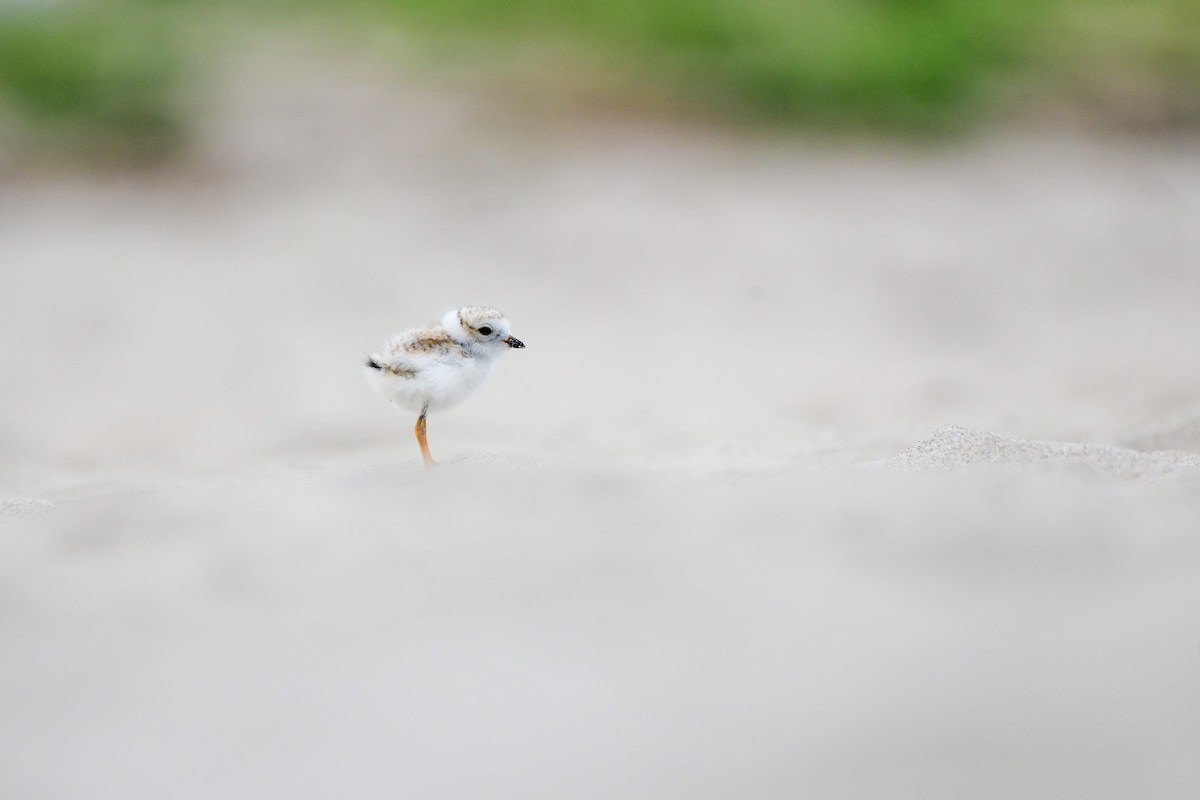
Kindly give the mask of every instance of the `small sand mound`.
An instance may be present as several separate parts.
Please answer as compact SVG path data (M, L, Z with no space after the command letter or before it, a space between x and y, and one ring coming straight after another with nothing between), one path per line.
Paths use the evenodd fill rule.
M1008 466L1041 464L1058 467L1077 468L1121 478L1152 477L1183 473L1200 466L1200 455L1175 451L1146 452L1100 444L1035 441L1004 436L993 432L972 430L957 426L945 426L938 429L927 439L915 445L888 462L888 466L908 471L949 471L978 466Z
M500 468L508 470L538 470L545 469L550 466L547 462L535 459L521 457L490 452L480 452L462 456L445 462L449 465L466 468L491 469Z
M25 497L17 498L0 499L0 524L18 518L33 516L46 513L53 510L57 507L55 503L41 499Z

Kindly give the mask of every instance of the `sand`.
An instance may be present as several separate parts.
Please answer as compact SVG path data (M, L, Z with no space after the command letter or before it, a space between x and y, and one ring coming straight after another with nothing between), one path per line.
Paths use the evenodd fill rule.
M192 160L160 176L9 171L0 187L0 342L5 372L0 421L0 796L7 798L797 798L1193 798L1200 789L1200 448L1197 444L1200 144L1192 140L1119 139L1037 131L924 148L808 141L699 129L663 121L514 116L494 96L363 68L265 58L214 95ZM465 302L501 307L529 349L508 355L479 397L429 422L437 470L422 470L408 419L369 393L358 360L393 333Z

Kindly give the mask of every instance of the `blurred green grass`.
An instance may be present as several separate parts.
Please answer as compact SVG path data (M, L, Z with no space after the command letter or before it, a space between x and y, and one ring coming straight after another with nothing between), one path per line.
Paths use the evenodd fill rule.
M1200 2L1190 0L622 0L275 0L239 17L239 5L178 0L117 0L101 5L0 7L0 104L15 110L39 136L74 145L98 143L166 153L183 141L187 126L179 96L204 68L188 60L219 57L213 48L192 47L212 31L195 22L218 7L231 25L314 18L365 31L379 27L407 32L451 52L465 40L482 45L497 62L517 54L544 54L538 62L547 73L576 53L594 68L620 76L618 83L633 92L647 88L718 115L823 128L912 133L940 132L970 126L1048 97L1089 106L1102 115L1141 117L1150 123L1200 124Z
M1200 122L1200 3L1195 0L572 0L355 0L387 21L446 37L464 31L535 50L550 43L588 53L632 83L652 86L719 114L823 128L848 128L879 132L930 133L962 128L1046 96L1093 106L1110 115L1177 116L1182 112ZM1137 109L1121 109L1116 105L1141 102Z
M1019 60L1013 14L999 13L1010 6L994 2L916 2L900 0L780 2L776 0L628 0L561 2L515 0L501 5L475 0L379 0L373 5L440 34L465 27L536 47L539 41L565 41L646 82L721 113L763 119L875 129L938 129L975 115L989 78Z
M29 7L0 12L0 104L18 119L26 144L55 151L69 150L87 154L157 160L174 152L186 134L179 96L187 59L177 44L180 32L156 15L92 6L46 10Z

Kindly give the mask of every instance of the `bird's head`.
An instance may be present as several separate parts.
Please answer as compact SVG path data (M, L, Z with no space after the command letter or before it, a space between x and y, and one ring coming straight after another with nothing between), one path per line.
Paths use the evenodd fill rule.
M488 307L469 306L448 312L443 321L443 328L454 338L474 346L485 351L496 352L511 348L519 349L525 347L524 343L511 336L509 320L500 312Z

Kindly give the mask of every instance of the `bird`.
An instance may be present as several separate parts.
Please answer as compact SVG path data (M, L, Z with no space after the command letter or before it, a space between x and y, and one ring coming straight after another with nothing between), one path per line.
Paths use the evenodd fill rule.
M475 392L492 373L497 355L510 349L524 349L526 344L511 335L509 320L500 312L490 307L466 306L448 311L438 325L405 331L388 341L382 351L367 357L364 373L375 389L392 402L419 415L414 430L426 467L434 465L427 441L427 414L454 406Z

